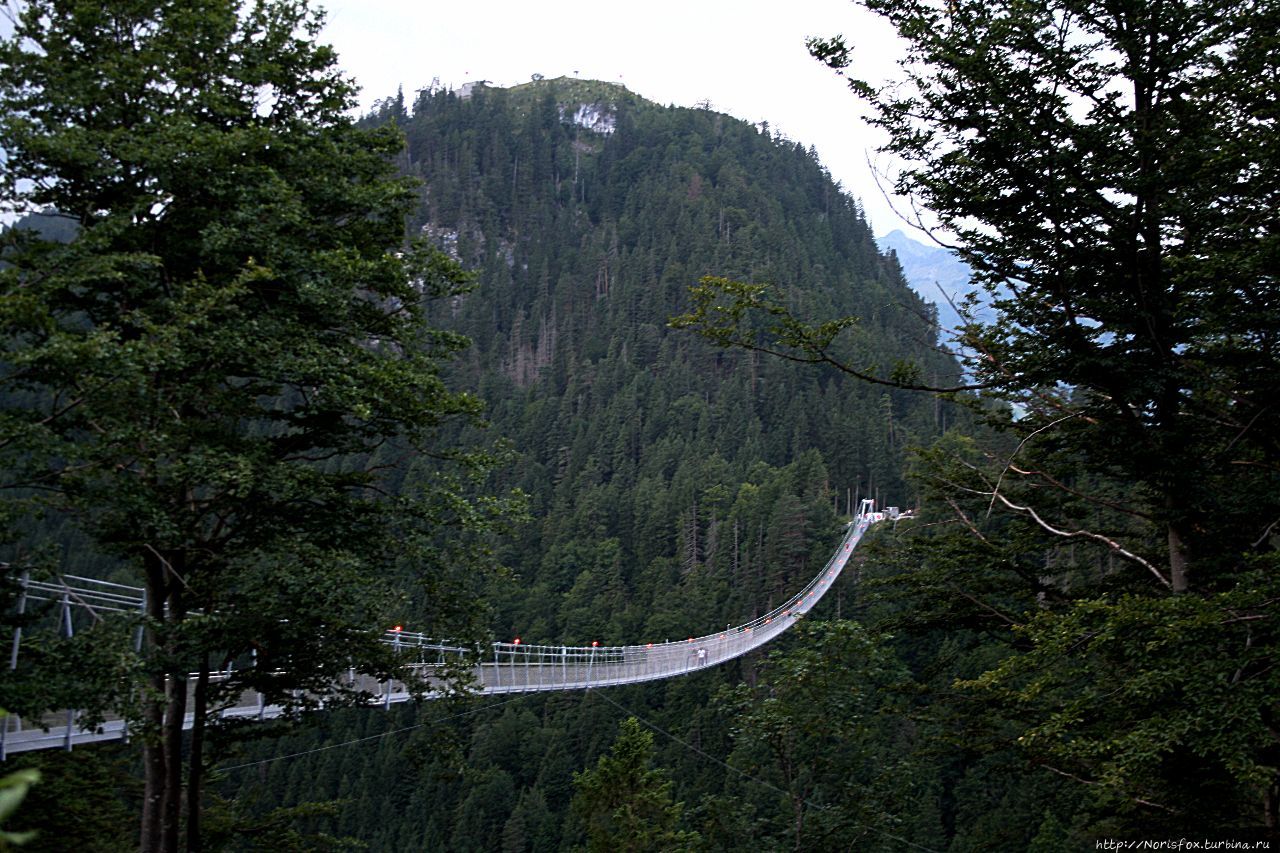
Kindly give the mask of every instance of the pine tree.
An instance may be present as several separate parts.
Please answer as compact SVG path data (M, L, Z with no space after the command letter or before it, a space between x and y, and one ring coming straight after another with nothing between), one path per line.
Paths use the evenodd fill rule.
M1021 714L1019 745L1052 771L1133 806L1136 826L1185 827L1210 824L1280 831L1280 751L1275 738L1278 644L1276 620L1280 449L1280 334L1275 273L1280 226L1280 152L1275 95L1280 4L1273 2L1050 2L1019 4L869 0L864 5L888 18L906 42L909 85L888 88L850 81L890 140L884 148L900 165L894 188L934 215L999 312L995 323L968 322L960 338L976 381L1003 404L989 420L997 437L976 444L947 440L922 468L940 508L987 553L986 584L1020 575L1018 597L1038 604L1011 617L1031 651L1012 655L969 685ZM838 38L811 42L814 54L844 72L855 67L856 50Z
M248 688L295 708L335 691L334 674L350 665L386 676L399 665L377 639L398 601L389 580L401 559L432 566L433 539L442 524L485 525L491 511L460 498L455 473L409 484L398 500L383 499L383 474L362 461L390 442L404 455L427 450L441 422L477 412L475 399L446 389L438 368L466 340L425 327L422 303L465 289L467 277L441 253L400 254L413 187L392 172L403 141L396 129L361 130L346 116L355 96L330 50L315 43L322 19L301 1L160 3L30 0L0 46L0 178L9 210L51 209L76 224L76 239L56 244L16 229L6 236L0 328L5 348L0 429L7 493L45 496L25 505L53 520L72 520L96 548L145 579L147 606L141 707L124 709L139 717L146 781L141 849L177 851L184 821L189 850L198 850L207 727L220 707ZM189 745L184 746L183 721L189 711L196 718ZM234 675L219 683L211 675L234 664ZM188 672L197 675L188 705Z
M698 841L697 833L679 829L683 806L673 801L671 791L673 784L664 772L651 767L653 756L653 736L632 716L621 723L618 736L607 755L601 756L594 768L574 774L575 793L572 805L574 812L587 824L588 850L592 853L658 851L690 848Z

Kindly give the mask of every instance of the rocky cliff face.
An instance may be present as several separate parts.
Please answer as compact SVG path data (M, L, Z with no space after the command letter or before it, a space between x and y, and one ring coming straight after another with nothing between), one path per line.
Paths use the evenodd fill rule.
M567 117L569 121L578 126L602 135L609 135L614 132L616 125L616 110L611 105L595 103L585 103L577 106L570 117L567 107L562 114Z

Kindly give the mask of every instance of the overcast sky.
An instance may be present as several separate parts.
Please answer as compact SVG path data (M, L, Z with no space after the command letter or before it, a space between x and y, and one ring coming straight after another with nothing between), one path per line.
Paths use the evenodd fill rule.
M875 80L895 77L896 39L888 25L845 0L654 0L613 4L605 0L550 0L540 3L517 0L316 0L329 13L324 39L336 47L342 65L361 85L363 108L403 87L407 100L434 80L453 89L475 79L508 86L529 81L534 73L550 78L565 75L621 83L636 94L659 103L686 106L709 101L712 108L752 122L766 121L795 141L814 146L832 175L862 202L877 236L903 226L877 187L870 160L883 171L885 164L873 151L880 138L859 120L859 103L840 78L807 55L805 38L843 33L854 46L858 73Z

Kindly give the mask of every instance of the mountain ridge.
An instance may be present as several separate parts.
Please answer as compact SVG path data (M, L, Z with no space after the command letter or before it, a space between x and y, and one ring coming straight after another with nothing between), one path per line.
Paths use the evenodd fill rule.
M926 380L949 381L959 368L937 352L932 311L908 287L897 264L879 250L857 201L840 191L812 151L744 121L706 109L661 106L607 85L545 79L509 89L479 85L465 98L448 91L423 92L409 111L394 102L369 120L398 122L408 141L400 166L424 188L407 230L439 245L476 275L472 293L429 306L431 324L469 337L474 343L449 371L451 383L476 390L495 433L509 439L514 459L494 475L495 485L525 491L533 520L495 546L512 576L485 590L495 638L524 644L623 645L681 639L758 617L789 598L822 565L861 496L910 507L916 500L902 472L908 447L930 441L965 416L939 400L855 380L839 371L719 347L667 323L688 308L690 287L708 274L774 284L779 296L806 318L858 315L860 324L840 340L841 355L858 364L917 361ZM407 801L395 808L366 790L367 807L345 809L324 828L363 839L374 849L525 850L504 840L518 826L539 828L541 850L570 849L583 840L569 813L574 771L590 766L613 733L591 703L535 698L465 735L468 782L403 792ZM695 678L625 689L662 724L727 756L733 748L725 725L701 726L725 713L711 698L720 686L758 681L762 662L749 656ZM368 773L356 758L329 752L298 760L291 773L313 779L304 796L341 796L341 780ZM658 760L677 768L682 798L714 797L726 784L663 743ZM763 833L783 847L791 820L761 799ZM272 806L297 805L305 794L270 766ZM582 104L611 106L612 131L603 134L577 120ZM850 577L834 585L814 619L859 596ZM424 752L421 779L444 777L448 765ZM861 775L873 762L841 769L840 784L873 784ZM732 849L747 832L738 825L723 830L719 849ZM459 444L477 438L460 425Z
M956 307L970 290L972 271L953 251L939 246L930 246L908 237L901 229L896 229L876 239L882 251L894 253L906 279L918 295L937 306L939 322L944 339L949 331L958 329L963 321ZM989 312L985 310L978 312L981 319L990 319Z

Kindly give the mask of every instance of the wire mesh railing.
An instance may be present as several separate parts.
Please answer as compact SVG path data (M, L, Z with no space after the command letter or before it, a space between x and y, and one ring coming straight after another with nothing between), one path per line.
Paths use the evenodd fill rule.
M496 642L477 661L474 649L396 627L385 632L382 640L416 659L408 663L418 682L379 681L352 671L344 675L346 688L371 696L371 703L387 705L417 697L431 698L453 688L443 675L460 676L475 692L491 694L582 689L678 677L726 662L765 645L805 616L835 583L867 529L886 515L875 511L871 501L864 501L824 568L799 591L772 610L738 626L683 640L620 646L581 646ZM54 602L59 632L74 634L73 612L88 611L96 620L114 612L139 616L135 645L139 644L147 597L144 588L64 574L48 581L22 577L16 606L20 615L30 602ZM129 736L124 720L109 717L91 732L77 728L77 711L69 710L26 721L10 716L0 721L0 761L10 752L59 747ZM284 712L281 706L268 704L262 694L248 691L217 712L224 717L268 719ZM17 668L23 629L14 629L9 669ZM214 682L231 679L231 671L210 674Z

